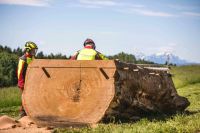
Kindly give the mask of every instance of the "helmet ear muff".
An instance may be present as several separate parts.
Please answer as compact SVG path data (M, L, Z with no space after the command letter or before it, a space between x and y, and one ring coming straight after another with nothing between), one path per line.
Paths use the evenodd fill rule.
M24 51L26 52L30 52L31 51L30 47L25 46Z
M30 52L30 49L28 48L26 48L26 52Z

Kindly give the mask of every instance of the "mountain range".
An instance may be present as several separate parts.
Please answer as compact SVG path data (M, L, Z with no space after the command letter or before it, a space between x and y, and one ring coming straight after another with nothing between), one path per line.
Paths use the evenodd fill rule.
M190 62L186 60L182 59L179 57L171 53L167 52L163 53L160 53L149 55L146 56L146 55L142 53L138 53L134 54L137 60L138 59L142 59L156 63L161 64L165 64L167 61L170 65L170 63L178 65L182 65L195 64L195 63Z

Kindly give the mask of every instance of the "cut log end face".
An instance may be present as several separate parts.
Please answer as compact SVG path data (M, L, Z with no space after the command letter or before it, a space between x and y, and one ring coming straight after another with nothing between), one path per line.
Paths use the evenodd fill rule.
M78 125L90 124L98 122L101 119L113 98L115 93L114 87L114 76L116 68L114 61L78 61L54 60L34 60L29 67L27 71L26 81L25 88L23 96L23 104L28 115L32 117L37 124L42 125L58 126L71 124Z
M79 102L80 100L81 86L81 80L80 83L76 83L73 88L75 90L73 91L74 93L72 96L72 100L75 102Z

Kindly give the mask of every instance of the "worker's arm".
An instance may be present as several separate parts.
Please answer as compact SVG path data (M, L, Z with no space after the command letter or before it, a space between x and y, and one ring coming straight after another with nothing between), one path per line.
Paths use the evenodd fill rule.
M79 51L78 51L72 56L71 56L70 60L76 60L79 53Z
M18 82L18 86L22 91L24 87L24 80L25 82L24 78L25 78L23 74L24 69L25 61L21 59L19 59L18 67L17 72Z
M97 51L97 59L104 60L109 60L106 56L101 53Z

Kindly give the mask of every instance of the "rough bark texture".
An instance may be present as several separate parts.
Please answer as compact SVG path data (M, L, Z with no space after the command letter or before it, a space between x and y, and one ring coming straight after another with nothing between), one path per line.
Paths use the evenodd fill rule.
M146 115L154 113L160 113L169 114L184 111L184 109L188 107L190 103L187 98L179 96L175 88L172 80L171 75L168 71L159 70L155 70L150 68L145 68L132 64L128 64L120 62L116 62L117 70L115 76L115 96L104 116L103 120L114 118L112 117L133 120Z

